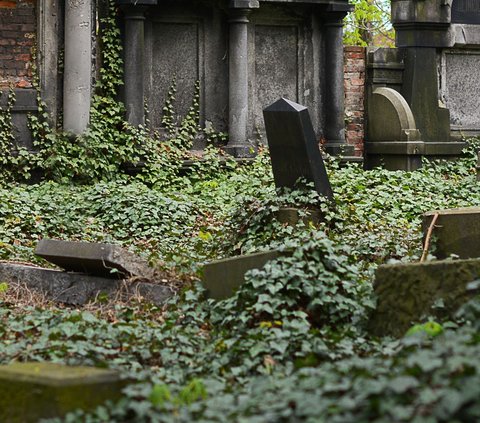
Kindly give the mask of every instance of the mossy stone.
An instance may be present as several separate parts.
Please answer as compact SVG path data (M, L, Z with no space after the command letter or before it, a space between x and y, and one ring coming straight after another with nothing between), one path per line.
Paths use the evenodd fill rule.
M108 400L118 400L121 396L121 390L124 385L116 371L90 367L78 366L74 367L51 363L15 363L8 365L0 366L0 421L14 423L35 422L43 418L62 417L67 413L76 409L91 410Z

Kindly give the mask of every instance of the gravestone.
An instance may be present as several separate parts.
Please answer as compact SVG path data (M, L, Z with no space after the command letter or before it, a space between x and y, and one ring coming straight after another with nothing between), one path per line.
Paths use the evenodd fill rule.
M263 112L274 177L277 188L294 188L299 179L303 178L308 182L313 182L317 193L332 201L333 194L320 151L318 142L306 107L283 98L265 108Z
M24 423L37 422L41 419L62 417L69 412L79 409L89 411L108 400L115 401L121 399L121 390L125 384L120 379L117 371L81 366L67 366L50 363L15 363L8 365L0 366L0 421L11 423Z
M402 337L412 325L429 316L442 320L453 316L460 307L478 294L478 276L480 272L480 259L476 259L430 261L419 263L405 263L381 265L377 269L375 274L374 291L377 301L377 306L371 317L369 324L369 331L376 336L390 336Z
M434 217L437 216L432 233L432 243L435 247L433 254L439 259L447 258L453 254L463 259L480 257L480 207L468 207L466 208L461 208L430 211L424 214L423 219L423 232L425 237Z
M364 146L367 157L365 164L367 169L382 165L389 170L415 170L421 167L421 158L424 151L424 142L420 140L420 133L416 127L415 119L408 104L402 95L394 89L386 87L375 88L368 99L368 139Z
M101 243L97 243L66 241L46 239L41 239L37 245L35 254L56 265L68 271L80 272L101 277L120 278L135 276L147 278L153 277L153 270L146 261L117 245Z
M230 258L214 261L204 266L202 273L202 284L207 291L207 296L214 299L219 300L232 296L237 289L243 284L245 274L248 270L261 268L269 261L279 257L278 251L269 251Z

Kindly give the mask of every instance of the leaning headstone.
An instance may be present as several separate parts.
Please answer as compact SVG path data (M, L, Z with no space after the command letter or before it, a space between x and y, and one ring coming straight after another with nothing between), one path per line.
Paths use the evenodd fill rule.
M79 409L89 411L109 400L115 401L121 399L121 391L124 385L116 371L82 366L73 367L50 363L16 363L8 365L0 366L0 422L23 423L36 422L42 419L62 417L69 412Z
M468 207L466 208L446 209L442 210L430 211L424 214L422 227L425 238L434 218L436 219L431 232L432 244L434 248L429 250L439 259L447 258L453 254L463 259L480 257L480 207Z
M44 239L39 241L35 251L35 254L56 265L68 271L80 272L96 276L115 278L121 278L135 276L146 278L152 278L154 271L149 266L147 262L134 254L117 245L101 243L78 242Z
M202 284L207 291L207 295L211 298L219 300L232 296L237 289L244 283L244 276L247 271L253 269L260 269L269 261L279 257L278 251L264 252L224 259L212 262L204 266L202 274Z
M303 178L308 182L313 182L316 191L321 195L333 200L333 194L320 151L319 144L314 131L308 111L306 107L283 98L277 101L263 110L264 118L274 177L277 188L294 188L299 179Z
M381 336L391 335L401 337L414 324L420 322L424 317L431 316L440 319L451 317L462 305L478 294L478 278L480 274L480 259L430 261L419 263L404 263L378 266L375 274L374 291L377 298L377 306L371 317L369 328L374 335Z
M81 305L101 298L114 301L127 301L131 299L142 299L147 302L159 305L164 304L176 292L162 280L157 283L141 281L126 281L83 274L42 268L20 264L4 262L0 262L0 282L4 282L13 287L24 287L45 296L53 301L73 305Z

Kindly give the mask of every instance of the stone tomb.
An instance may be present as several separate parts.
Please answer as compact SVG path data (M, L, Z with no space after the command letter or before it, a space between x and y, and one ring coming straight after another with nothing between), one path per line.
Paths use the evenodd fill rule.
M8 365L0 366L0 421L7 423L32 423L37 422L41 419L60 417L79 408L88 412L108 400L115 401L121 399L121 390L124 385L117 372L111 370L80 366L67 366L50 363L15 363Z
M161 129L161 120L169 89L175 79L176 89L174 109L183 117L192 104L196 81L199 81L200 123L230 134L226 150L237 157L250 157L265 134L261 113L263 108L279 97L287 97L308 106L312 114L313 127L317 138L323 137L327 140L326 150L333 154L340 152L350 156L354 149L345 142L342 32L343 18L351 8L347 0L116 0L121 6L125 23L124 45L125 57L125 103L129 122L134 125L144 123L144 102L148 104L150 125L155 129Z
M315 135L308 111L306 107L283 98L281 98L263 111L275 182L277 188L294 188L299 178L303 178L308 182L313 182L317 193L329 199L333 200L333 194L321 155L318 141Z

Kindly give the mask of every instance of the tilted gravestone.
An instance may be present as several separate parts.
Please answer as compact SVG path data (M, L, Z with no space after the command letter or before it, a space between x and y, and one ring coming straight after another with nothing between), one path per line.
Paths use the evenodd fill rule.
M120 278L134 276L149 278L153 277L153 270L146 261L117 245L101 243L97 243L42 239L37 245L35 254L56 265L68 271L75 271L97 276L116 278Z
M285 187L293 189L300 178L304 178L308 182L313 182L317 193L331 200L333 198L333 194L320 151L318 141L315 135L307 107L282 98L263 110L264 118L274 177L277 188Z

